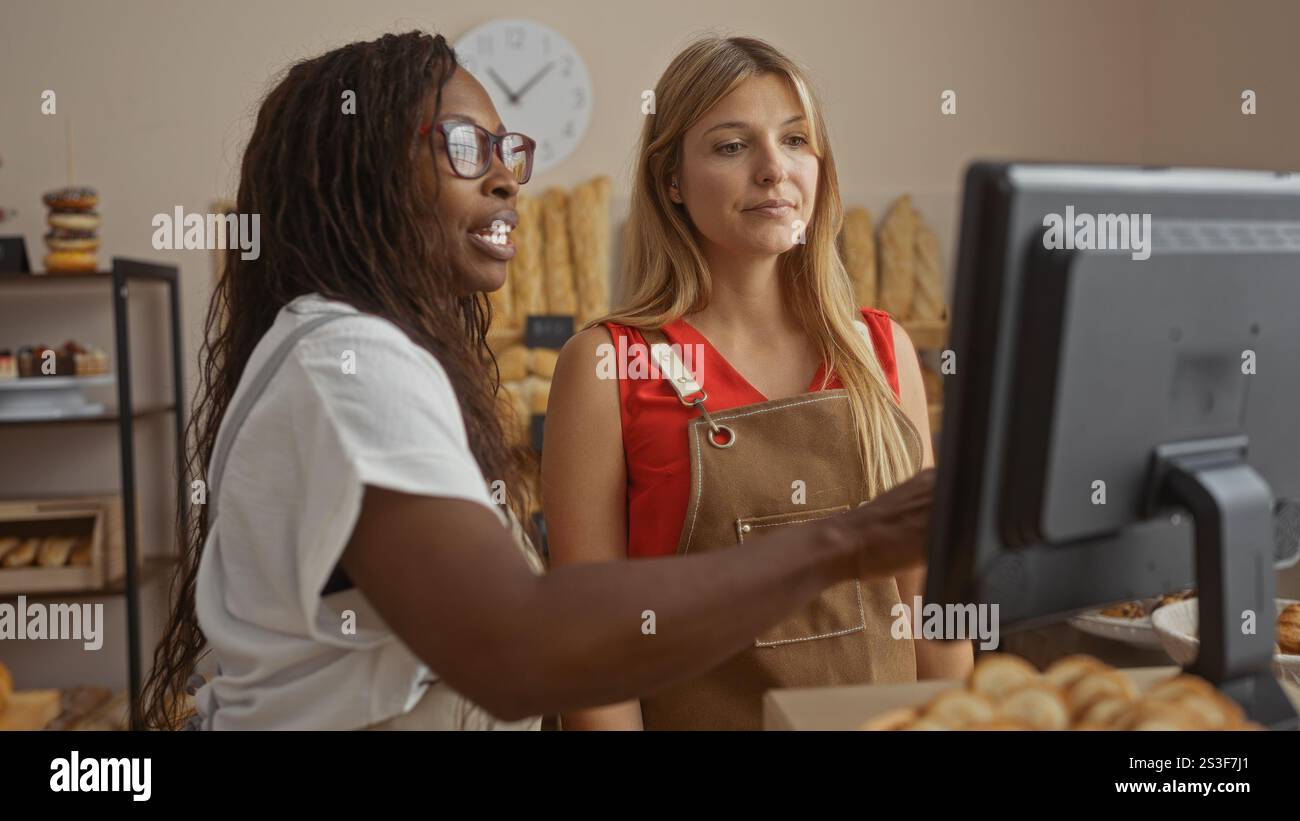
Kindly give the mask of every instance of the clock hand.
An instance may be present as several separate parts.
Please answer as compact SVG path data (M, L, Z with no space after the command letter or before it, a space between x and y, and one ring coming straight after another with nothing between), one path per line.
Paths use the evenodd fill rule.
M522 98L523 94L540 80L554 65L554 61L551 61L529 80L517 93L517 98Z
M493 69L489 67L488 72L489 74L507 96L512 104L518 104L519 95L509 89L505 83Z

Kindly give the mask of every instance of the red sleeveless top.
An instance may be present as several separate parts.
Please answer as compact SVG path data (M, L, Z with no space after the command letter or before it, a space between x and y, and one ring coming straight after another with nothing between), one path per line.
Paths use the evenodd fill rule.
M627 553L630 558L669 556L676 552L689 498L691 476L687 424L699 415L698 409L685 407L663 378L631 378L619 373L620 412L627 470L628 528ZM670 344L682 346L678 355L708 393L706 408L712 413L768 400L718 353L703 335L681 318L660 329ZM861 309L878 359L897 400L901 399L890 315L881 309ZM637 351L636 345L649 347L637 329L606 322L616 351ZM818 391L824 374L820 366L807 391ZM833 373L825 389L843 387ZM698 358L694 353L703 353L702 366Z

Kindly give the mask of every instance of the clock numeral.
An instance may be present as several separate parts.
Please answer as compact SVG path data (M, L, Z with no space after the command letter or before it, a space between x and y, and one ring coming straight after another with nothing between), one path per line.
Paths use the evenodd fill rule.
M476 51L480 56L489 55L493 53L494 44L491 35L482 34L477 39Z
M506 40L507 46L513 50L519 50L523 45L525 37L525 32L522 28L516 27L507 28L506 35Z
M572 69L574 60L572 55L565 55L563 58L563 64L562 75L567 78L570 74Z
M585 93L581 88L574 88L574 109L580 109L585 107L586 102Z
M569 120L566 124L563 133L564 136L568 138L573 138L576 132L574 122L573 120Z

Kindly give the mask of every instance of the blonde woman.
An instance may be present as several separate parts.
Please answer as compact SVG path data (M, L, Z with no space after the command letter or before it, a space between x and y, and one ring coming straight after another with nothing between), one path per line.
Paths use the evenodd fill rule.
M646 118L633 188L626 253L630 292L625 307L573 337L560 357L550 398L543 463L543 490L552 558L556 565L698 554L750 545L754 538L855 507L933 464L924 391L914 348L904 330L883 311L857 306L835 243L843 219L835 166L820 107L802 70L770 45L750 38L708 37L692 44L673 60L655 89L656 112ZM900 628L898 604L923 593L924 568L890 577L846 579L757 636L754 643L707 673L630 701L563 715L565 728L694 729L759 727L763 691L776 687L907 681L964 675L974 663L970 642L914 641ZM596 366L612 347L649 353L657 368L646 378L607 379L608 369ZM667 633L707 632L709 625L658 620L647 643ZM627 603L637 613L656 609L649 599Z

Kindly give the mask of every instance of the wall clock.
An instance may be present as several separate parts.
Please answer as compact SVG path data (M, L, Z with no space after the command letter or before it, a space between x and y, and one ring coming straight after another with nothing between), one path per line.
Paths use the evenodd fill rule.
M537 141L534 174L555 166L571 154L581 141L589 125L592 105L592 88L587 66L571 43L554 29L527 19L502 19L487 22L472 29L461 37L454 46L461 65L481 83L488 92L507 130L524 133Z

